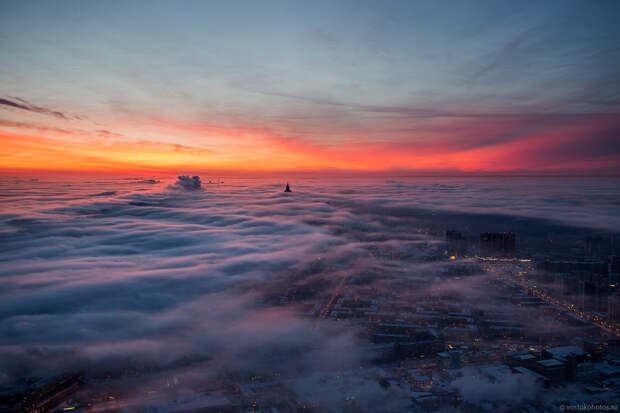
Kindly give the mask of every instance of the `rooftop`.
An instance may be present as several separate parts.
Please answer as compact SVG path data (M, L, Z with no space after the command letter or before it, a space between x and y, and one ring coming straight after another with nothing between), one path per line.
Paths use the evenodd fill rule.
M552 355L552 357L560 360L564 360L570 356L582 356L586 354L583 350L578 347L574 346L561 346L559 347L547 348L546 352Z
M539 364L547 368L559 367L565 365L561 361L553 358L550 359L538 361Z

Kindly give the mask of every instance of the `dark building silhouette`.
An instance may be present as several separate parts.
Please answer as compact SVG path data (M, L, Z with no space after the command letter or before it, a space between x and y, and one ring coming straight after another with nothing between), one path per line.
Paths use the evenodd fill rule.
M461 255L465 253L467 249L467 245L466 240L463 236L462 233L454 230L447 230L446 233L447 248L447 252L452 255L456 254Z
M585 251L587 255L598 255L602 243L602 239L600 237L592 236L588 236L586 239L586 245L585 247L586 251Z
M594 311L607 314L608 320L617 320L617 294L615 290L617 281L617 277L615 273L609 271L608 261L582 258L569 260L545 260L536 264L542 281L552 284L556 295L564 300L569 300L579 309L585 311Z
M615 273L620 273L620 256L611 256L610 259L610 272Z
M510 257L514 256L516 247L516 238L515 233L510 232L492 233L486 232L480 234L480 255L488 257L490 256L497 257Z
M287 182L284 192L292 192L288 183Z
M459 232L454 230L447 230L446 233L446 240L449 241L457 241L462 240L464 239L462 233Z

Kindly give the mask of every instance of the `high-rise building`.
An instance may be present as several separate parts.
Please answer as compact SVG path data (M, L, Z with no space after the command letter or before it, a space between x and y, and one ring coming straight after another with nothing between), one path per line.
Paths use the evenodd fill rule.
M516 235L512 232L506 232L492 233L486 232L480 234L480 256L493 257L510 257L514 256L516 248Z
M462 233L454 230L447 230L446 233L447 248L447 252L451 255L462 255L466 253L467 249L467 240L463 237Z
M610 272L615 273L620 273L620 256L611 256L610 259Z

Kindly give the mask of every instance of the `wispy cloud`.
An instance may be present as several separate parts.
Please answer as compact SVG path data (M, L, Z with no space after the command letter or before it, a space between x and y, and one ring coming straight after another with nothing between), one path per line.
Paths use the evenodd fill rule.
M0 119L0 127L10 128L19 130L32 131L39 133L50 133L59 135L86 136L93 136L115 138L121 138L125 136L117 132L113 132L109 130L101 129L90 130L74 128L66 128L43 125L36 123L11 121L11 120Z
M68 120L71 116L59 111L54 110L40 106L35 105L31 103L24 99L17 97L11 97L15 100L11 100L4 98L0 98L0 105L11 108L19 109L32 112L51 116L62 119Z
M401 115L408 118L430 119L437 118L445 118L502 119L523 119L546 120L564 120L595 115L592 113L586 112L538 111L503 111L499 110L494 112L484 111L449 111L428 107L412 105L413 106L398 106L366 104L336 100L320 97L315 97L306 95L264 91L253 91L256 93L271 96L298 100L318 105L341 107L362 112L390 114ZM608 112L604 113L596 113L596 115L603 115L614 114L617 112Z

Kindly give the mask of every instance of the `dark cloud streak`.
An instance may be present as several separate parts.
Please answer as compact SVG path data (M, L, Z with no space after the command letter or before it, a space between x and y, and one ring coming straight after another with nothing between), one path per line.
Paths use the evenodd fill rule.
M36 113L47 115L66 120L71 119L65 113L58 111L53 110L43 107L35 105L21 98L13 97L17 101L13 101L4 98L0 98L0 104L9 107L24 110Z

